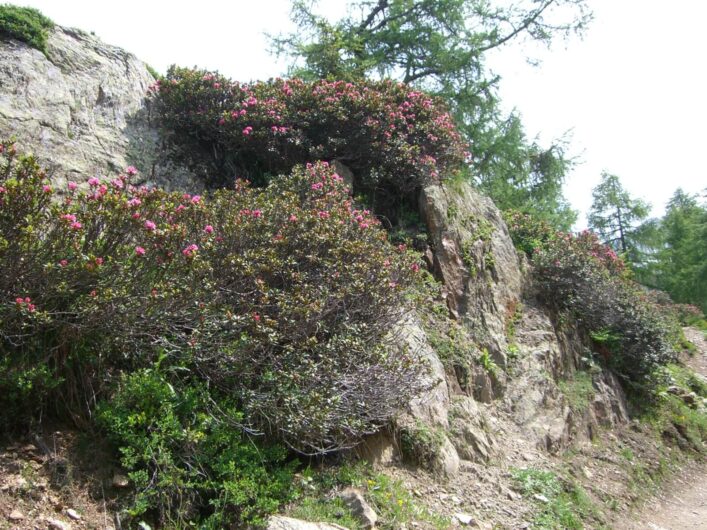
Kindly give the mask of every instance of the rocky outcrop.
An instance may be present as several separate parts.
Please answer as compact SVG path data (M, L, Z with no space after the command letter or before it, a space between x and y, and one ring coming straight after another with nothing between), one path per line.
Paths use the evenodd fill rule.
M463 348L471 352L487 349L496 367L482 367L477 359L456 359L454 369L441 366L433 349L425 345L423 331L416 332L416 344L439 377L446 376L446 389L440 386L410 406L406 414L407 421L443 429L445 434L438 450L438 461L451 463L444 475L457 473L456 459L486 463L493 457L503 457L504 446L497 438L512 433L523 438L535 450L557 452L576 438L591 437L598 427L611 427L627 421L626 403L619 382L610 372L595 368L592 374L593 394L583 410L574 410L561 390L564 381L571 381L575 372L585 367L586 339L573 326L557 324L551 314L532 299L532 288L524 273L525 266L517 254L500 212L490 200L479 195L468 184L455 184L453 189L435 183L424 189L420 198L420 211L426 222L432 248L430 261L434 273L443 283L444 296L451 316L461 324L474 343ZM505 427L492 426L492 420L504 417Z
M448 306L454 317L462 321L471 332L480 347L488 349L497 364L505 367L507 350L506 325L521 297L522 287L522 276L519 259L505 224L498 210L491 200L478 194L468 183L456 184L453 190L439 184L430 185L423 190L420 197L420 212L425 220L434 251L434 272L443 281Z
M84 181L90 177L122 171L128 164L137 167L143 182L174 188L198 189L198 184L188 173L165 162L157 130L150 125L145 99L149 85L155 81L144 63L122 49L105 44L95 37L82 31L57 26L49 36L46 55L22 42L4 38L0 42L0 137L14 136L22 150L32 151L47 168L59 187L67 180Z

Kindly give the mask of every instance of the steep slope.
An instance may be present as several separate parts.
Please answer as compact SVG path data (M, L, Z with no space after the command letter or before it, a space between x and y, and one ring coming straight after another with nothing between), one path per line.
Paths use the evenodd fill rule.
M442 287L433 314L428 304L407 315L395 332L401 346L416 354L430 366L429 391L409 404L396 420L395 430L370 437L358 451L404 483L432 510L462 522L455 514L472 513L479 526L487 523L515 529L528 524L534 506L514 491L513 469L560 467L554 456L571 446L583 448L604 429L624 429L629 421L625 396L615 375L593 362L589 342L572 322L564 322L536 301L526 261L516 251L500 212L489 199L481 196L468 184L453 182L445 185L433 184L420 191L419 212L426 225L428 270ZM150 123L144 96L153 79L142 62L122 50L106 45L82 31L58 27L50 36L47 56L13 39L0 41L0 136L15 135L21 147L30 149L49 166L58 185L70 180L83 181L94 175L123 170L126 165L136 165L150 183L196 191L201 186L186 170L168 165L157 131Z

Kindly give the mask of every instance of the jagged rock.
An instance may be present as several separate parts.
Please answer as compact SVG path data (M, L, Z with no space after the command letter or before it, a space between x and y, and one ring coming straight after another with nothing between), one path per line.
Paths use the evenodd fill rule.
M454 477L459 473L460 465L460 459L455 447L454 446L446 435L442 435L442 442L432 460L432 469L435 474L441 477L448 479Z
M456 186L453 192L438 184L429 185L422 191L419 202L420 212L425 220L435 253L435 272L443 280L449 306L452 313L467 326L482 347L486 347L496 363L505 368L507 347L506 332L507 319L512 313L521 296L523 275L520 268L519 259L507 228L498 209L491 200L478 194L467 182Z
M399 338L401 347L413 354L428 366L428 373L423 382L428 388L423 394L410 402L406 414L400 418L399 423L406 424L419 422L432 427L447 428L449 424L448 419L448 413L450 402L444 367L436 354L429 344L425 333L417 319L412 315L407 315L398 325L393 333Z
M594 378L594 385L596 392L591 404L591 410L598 424L604 427L612 428L620 424L627 423L629 420L628 408L626 399L617 377L612 373L605 370L600 376Z
M45 519L49 529L54 530L71 530L71 524L64 522L60 520L51 518Z
M84 181L93 176L122 171L127 165L134 165L140 170L143 180L166 187L198 189L198 184L187 171L165 164L158 131L150 124L145 99L149 85L154 82L144 63L122 49L105 44L95 37L83 31L56 26L48 38L47 55L17 40L2 38L0 45L0 137L16 136L19 146L24 150L32 151L47 168L60 189L67 180Z
M476 369L473 378L473 397L483 403L491 403L494 398L493 383L489 374L482 369Z
M16 522L22 520L25 518L24 514L20 511L14 508L8 516L8 520Z
M370 529L375 527L378 517L376 513L366 501L361 491L355 488L349 487L342 491L340 495L341 499L346 503L351 510L354 516L360 520L364 528Z
M492 454L493 439L488 431L488 425L476 402L471 397L460 397L455 400L450 414L453 418L451 432L451 440L455 447L460 458L471 461L482 462L488 461Z
M269 519L268 523L267 530L349 530L346 528L339 525L328 523L314 523L300 520L288 517L278 516L274 516Z

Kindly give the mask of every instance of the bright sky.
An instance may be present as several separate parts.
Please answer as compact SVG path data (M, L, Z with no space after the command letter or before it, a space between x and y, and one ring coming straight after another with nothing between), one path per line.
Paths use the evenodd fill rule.
M568 178L565 193L575 209L585 212L591 204L591 189L598 183L602 169L618 175L631 194L653 203L655 215L660 215L666 202L678 186L696 194L707 187L707 69L705 65L707 34L702 26L707 17L707 2L702 0L588 0L596 17L583 40L574 39L542 54L539 68L526 65L523 49L511 48L492 58L491 66L502 76L501 94L505 105L521 112L529 137L539 136L543 143L572 130L571 151L583 161ZM118 2L87 0L11 0L13 4L34 6L58 23L94 32L107 43L123 47L163 73L171 63L213 69L240 81L268 78L283 74L288 64L269 55L266 33L289 32L293 27L289 19L289 0L198 0L125 0ZM320 0L320 10L334 17L344 12L345 0ZM582 218L576 228L585 226Z

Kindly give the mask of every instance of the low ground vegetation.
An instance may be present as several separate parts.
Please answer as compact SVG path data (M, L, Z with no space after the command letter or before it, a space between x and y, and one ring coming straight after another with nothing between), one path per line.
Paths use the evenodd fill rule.
M0 38L13 38L24 42L46 54L47 52L46 46L49 32L54 28L54 22L35 9L27 7L21 7L3 3L0 7Z

